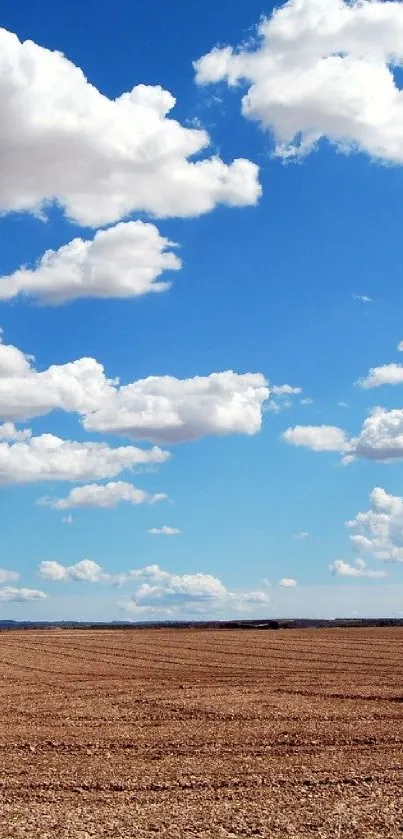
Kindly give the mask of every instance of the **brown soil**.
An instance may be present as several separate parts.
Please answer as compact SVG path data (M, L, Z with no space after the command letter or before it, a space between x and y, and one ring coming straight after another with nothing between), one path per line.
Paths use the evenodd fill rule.
M238 837L353 839L357 837L403 837L403 629L338 629L291 631L178 631L174 630L9 632L0 634L0 839L151 839L228 839Z

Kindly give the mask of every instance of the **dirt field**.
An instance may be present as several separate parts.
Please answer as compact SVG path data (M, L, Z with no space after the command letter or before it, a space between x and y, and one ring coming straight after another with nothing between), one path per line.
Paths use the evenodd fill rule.
M104 839L141 839L158 836L164 839L228 839L232 837L322 837L339 839L403 837L403 629L341 630L287 631L75 631L17 632L0 634L0 839Z

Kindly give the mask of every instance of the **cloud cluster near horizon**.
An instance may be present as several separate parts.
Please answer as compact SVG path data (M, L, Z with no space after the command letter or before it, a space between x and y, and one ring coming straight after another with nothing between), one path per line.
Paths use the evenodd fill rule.
M93 560L86 559L70 566L66 566L51 560L41 562L38 571L40 578L57 582L66 582L101 583L120 587L131 583L136 585L135 592L127 599L119 601L121 609L134 616L151 615L155 616L176 617L183 613L203 615L227 610L247 614L255 607L268 608L271 600L267 591L249 591L233 592L228 590L218 577L206 573L183 574L173 574L162 569L157 565L146 566L115 574L107 572Z

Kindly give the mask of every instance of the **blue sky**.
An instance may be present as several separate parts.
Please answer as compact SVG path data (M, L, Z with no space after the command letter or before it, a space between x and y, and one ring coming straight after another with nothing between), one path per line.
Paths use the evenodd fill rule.
M0 192L2 242L0 292L0 419L1 533L0 612L2 617L134 619L178 616L397 614L402 612L403 509L401 476L403 452L402 357L397 348L403 338L401 264L403 130L400 126L399 76L390 56L403 54L403 5L393 2L384 21L380 2L348 7L331 0L291 2L273 17L273 7L254 2L134 3L72 3L66 6L3 3L0 24L20 40L4 40L0 70L1 123L7 128L0 142L4 176ZM110 449L129 447L151 452L153 444L171 455L158 462L100 472L97 464L80 476L66 458L61 481L42 445L39 455L34 441L47 433L84 447L93 442ZM183 266L148 278L173 284L161 293L115 291L142 257L133 236L153 226ZM147 85L145 111L114 111L109 123L85 83L55 51L63 53L104 97L102 108L137 85ZM78 238L89 248L98 234L106 235L99 263L91 262L93 288L86 292L83 264L74 253L63 263L59 250ZM87 403L89 389L106 378L136 384L142 417L121 430L127 396L116 383ZM88 357L105 367L102 375L92 367L77 398L69 363ZM171 92L177 104L153 127L155 85ZM145 378L171 376L164 403L143 396ZM24 373L2 379L1 349L10 346ZM132 140L150 131L137 157L122 159ZM197 142L203 129L211 143L188 156L181 144ZM56 253L47 275L35 268L48 249ZM118 224L130 251L130 264L122 261L123 240L111 241ZM215 387L208 376L230 370L236 377ZM132 485L144 493L140 504L124 500ZM196 184L192 160L210 160ZM73 272L85 284L78 300L71 291ZM162 258L155 242L147 243L147 261ZM238 158L249 162L239 181L232 166ZM330 24L332 43L321 31L321 8ZM291 44L289 56L279 60L282 37ZM195 376L208 390L200 403ZM336 70L329 69L333 54L343 55ZM243 379L244 374L260 374L260 384ZM165 527L181 531L175 534L148 532ZM256 27L264 14L266 28L258 37ZM379 26L384 34L384 54L379 52ZM172 432L170 415L176 411L180 419ZM219 178L214 170L216 156L223 162ZM346 24L339 20L340 9L351 16ZM177 134L169 133L172 118L178 122ZM231 44L235 52L213 50ZM296 392L275 392L286 384ZM150 503L157 492L168 497ZM271 391L259 398L258 387Z

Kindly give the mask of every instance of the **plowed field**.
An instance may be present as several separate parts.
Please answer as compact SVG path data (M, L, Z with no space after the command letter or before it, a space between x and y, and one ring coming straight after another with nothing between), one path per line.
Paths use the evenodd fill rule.
M403 631L398 629L334 629L293 631L196 631L174 630L9 632L0 635L0 839L105 839L143 839L157 836L166 839L225 839L247 837L350 839L354 837L403 837Z

